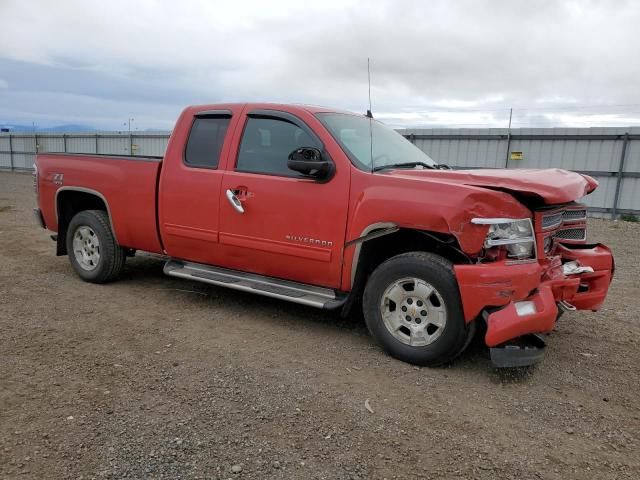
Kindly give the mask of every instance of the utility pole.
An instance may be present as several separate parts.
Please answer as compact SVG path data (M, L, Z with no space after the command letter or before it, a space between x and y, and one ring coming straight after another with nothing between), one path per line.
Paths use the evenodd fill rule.
M508 125L507 142L506 153L505 164L505 168L508 168L510 151L511 133L512 116L513 110L511 107L509 110L509 120Z
M128 125L129 145L129 155L133 156L133 141L131 131L131 122L134 121L134 118L128 118Z
M34 141L34 150L35 154L37 154L39 149L38 146L38 137L36 131L36 127L35 122L32 122L33 135Z

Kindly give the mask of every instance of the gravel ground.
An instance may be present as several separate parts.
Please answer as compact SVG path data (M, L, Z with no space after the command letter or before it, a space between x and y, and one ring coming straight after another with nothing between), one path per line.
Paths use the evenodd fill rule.
M495 370L478 344L448 368L419 368L391 359L372 343L361 320L341 320L337 315L261 297L163 276L161 258L142 254L128 261L122 281L102 286L84 283L73 273L66 258L54 256L54 243L32 221L33 194L30 175L1 173L0 188L0 478L305 478L348 479L390 478L640 479L640 340L638 259L639 224L591 220L589 236L612 246L617 259L617 272L608 301L600 313L580 312L564 316L551 338L545 360L534 369L507 372Z

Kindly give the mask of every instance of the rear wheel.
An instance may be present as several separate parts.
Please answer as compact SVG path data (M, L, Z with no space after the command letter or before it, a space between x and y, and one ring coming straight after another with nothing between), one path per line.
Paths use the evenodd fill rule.
M114 280L121 272L124 266L125 258L125 250L118 245L111 229L107 213L100 210L87 210L78 213L74 216L69 224L66 238L68 255L72 266L78 275L85 281L95 283L104 283Z
M471 334L469 325L465 325L458 288L451 263L438 255L424 252L411 252L396 256L382 263L370 276L365 289L363 303L366 324L372 335L389 354L403 361L420 365L434 366L450 361L463 351Z

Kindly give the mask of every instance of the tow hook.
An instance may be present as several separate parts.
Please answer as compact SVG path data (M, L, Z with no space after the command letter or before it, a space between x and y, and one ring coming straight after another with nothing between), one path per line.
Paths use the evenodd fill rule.
M562 300L562 301L557 302L557 305L560 310L564 312L575 311L576 311L576 307L566 301Z

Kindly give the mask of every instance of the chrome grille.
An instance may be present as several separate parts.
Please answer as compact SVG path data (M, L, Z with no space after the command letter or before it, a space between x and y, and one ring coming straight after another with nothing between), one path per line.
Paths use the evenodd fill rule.
M559 212L553 214L542 216L542 228L545 229L554 228L562 224L564 212Z
M572 222L586 220L587 216L586 209L568 209L563 212L562 217L564 222Z
M586 229L582 228L572 228L559 230L554 234L554 237L559 239L574 240L586 240Z

